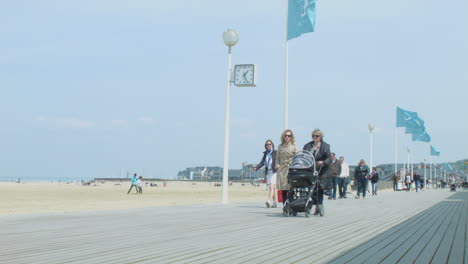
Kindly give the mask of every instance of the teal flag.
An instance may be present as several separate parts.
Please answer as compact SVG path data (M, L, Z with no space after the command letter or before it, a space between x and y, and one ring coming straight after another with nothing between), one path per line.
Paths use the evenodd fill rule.
M444 163L444 166L445 170L449 171L453 171L453 167L448 163Z
M440 156L440 151L433 146L431 144L430 149L430 155L433 156Z
M431 138L429 134L425 131L421 134L412 134L412 141L416 141L429 142L431 141Z
M406 127L405 132L407 134L423 134L425 131L423 127Z
M288 12L287 39L289 40L300 36L305 33L314 32L315 25L316 11L316 0L288 0Z
M425 126L424 121L420 118L416 112L405 110L399 107L397 107L396 116L396 126L399 127L403 127L407 128L407 132L405 133L412 134L423 134L425 130Z

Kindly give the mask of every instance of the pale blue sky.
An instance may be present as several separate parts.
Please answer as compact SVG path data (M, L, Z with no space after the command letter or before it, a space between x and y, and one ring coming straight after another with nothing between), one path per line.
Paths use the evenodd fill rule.
M28 1L2 1L0 8L0 156L1 163L0 177L101 177L120 176L120 168L136 170L146 176L171 178L188 166L223 166L225 91L227 64L227 50L222 41L222 32L233 27L240 33L240 41L233 49L233 64L254 63L258 66L258 86L254 88L232 88L230 168L240 168L242 162L258 162L266 139L271 138L278 145L283 126L285 10L286 1L246 0L231 1L219 0L154 1L132 0ZM468 158L467 124L468 46L468 2L461 0L436 1L432 0L360 1L338 0L334 1L318 0L316 31L289 42L290 85L290 126L295 132L300 146L309 141L311 130L317 127L325 131L325 139L338 155L344 155L352 165L362 158L369 160L369 122L376 123L374 163L393 163L395 155L395 105L418 113L426 123L432 142L442 153L437 162ZM429 157L428 143L414 142L399 129L399 162L406 161L405 146L412 146L415 162Z

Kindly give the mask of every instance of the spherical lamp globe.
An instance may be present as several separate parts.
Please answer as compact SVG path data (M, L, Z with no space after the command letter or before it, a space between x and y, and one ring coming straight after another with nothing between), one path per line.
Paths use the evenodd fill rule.
M239 35L237 31L232 29L228 29L227 31L223 32L223 38L224 44L230 47L234 46L239 40Z

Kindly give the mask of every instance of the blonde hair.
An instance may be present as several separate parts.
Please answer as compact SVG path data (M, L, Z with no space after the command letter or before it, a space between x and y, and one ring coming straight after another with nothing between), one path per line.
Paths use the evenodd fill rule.
M324 138L324 134L322 130L321 132L321 130L317 128L313 130L311 134L312 137L315 133L316 134L320 135L321 140L322 139Z
M286 129L286 131L285 129L281 135L281 144L285 144L284 138L286 133L289 132L291 133L291 143L295 143L295 138L294 134L291 129Z

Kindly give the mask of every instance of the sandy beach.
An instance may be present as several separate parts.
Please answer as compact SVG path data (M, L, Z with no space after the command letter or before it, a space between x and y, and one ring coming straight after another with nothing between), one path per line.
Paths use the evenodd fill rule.
M37 182L16 183L12 182L0 182L0 216L11 215L41 213L59 213L106 210L153 207L158 206L220 203L222 196L222 187L214 187L213 183L203 182L191 182L169 181L166 187L162 187L162 182L158 182L159 187L149 187L143 186L143 195L138 195L133 188L131 194L127 194L130 184L129 182L121 183L112 182L98 183L94 186L83 186L79 183ZM239 183L234 183L229 189L229 202L259 201L261 203L266 200L267 192L261 187L256 187L247 183L244 187Z

